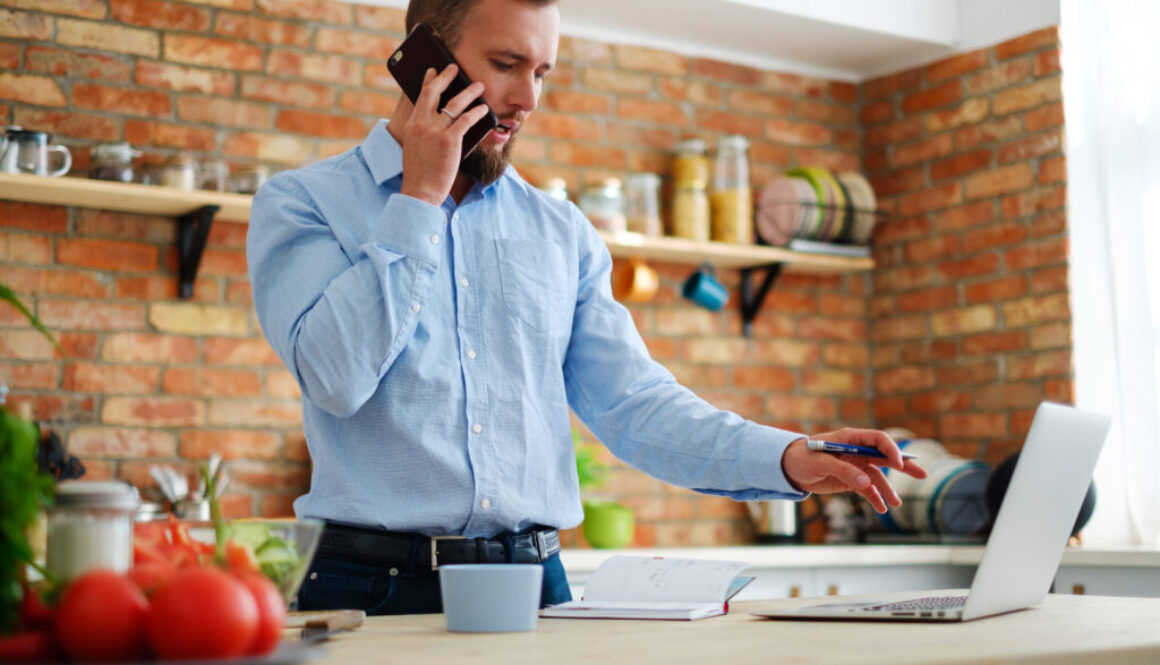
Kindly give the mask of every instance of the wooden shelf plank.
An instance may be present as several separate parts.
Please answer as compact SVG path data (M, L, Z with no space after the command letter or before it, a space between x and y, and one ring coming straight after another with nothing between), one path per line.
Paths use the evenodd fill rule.
M185 191L166 187L114 182L72 177L57 178L33 175L0 173L0 199L36 203L178 217L207 205L215 205L221 207L214 219L235 222L248 222L252 197L248 195L205 191Z
M19 174L0 173L0 199L45 204L71 206L177 217L207 205L216 205L221 208L214 219L236 222L248 222L252 196L238 194L202 191L184 191L171 188L67 177L57 178ZM831 273L866 271L875 267L872 259L824 255L791 251L784 248L696 241L670 237L650 238L634 233L612 234L599 232L615 258L639 257L653 261L697 265L706 261L721 269L739 269L782 263L786 272Z

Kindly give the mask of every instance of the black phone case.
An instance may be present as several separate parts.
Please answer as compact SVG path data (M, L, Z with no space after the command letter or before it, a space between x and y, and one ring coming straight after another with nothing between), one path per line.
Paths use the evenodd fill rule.
M421 90L426 70L432 67L438 74L451 64L459 65L443 43L426 24L418 23L403 42L389 58L387 64L389 70L411 102L415 103ZM497 126L498 120L495 114L489 110L488 114L468 130L464 137L460 160L467 156L488 133ZM471 83L460 67L458 74L442 94L439 103L439 109L443 108L449 100L461 92ZM484 103L481 98L477 98L468 108Z

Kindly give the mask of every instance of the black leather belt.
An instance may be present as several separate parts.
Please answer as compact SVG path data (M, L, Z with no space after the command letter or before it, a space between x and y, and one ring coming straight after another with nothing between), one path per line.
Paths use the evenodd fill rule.
M419 534L394 532L327 521L317 549L320 554L386 567L400 566L433 571L443 565L477 563L540 563L560 550L559 534L555 528L541 527L519 534L505 534L489 539L458 536L426 536Z

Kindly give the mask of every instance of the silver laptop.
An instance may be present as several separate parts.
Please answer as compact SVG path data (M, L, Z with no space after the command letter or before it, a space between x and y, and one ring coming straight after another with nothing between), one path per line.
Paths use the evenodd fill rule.
M833 602L754 614L764 617L782 619L896 620L911 621L966 621L1027 608L1042 602L1049 590L1111 423L1108 416L1046 402L1040 405L1035 416L969 591L960 590L900 600L895 593L889 601Z

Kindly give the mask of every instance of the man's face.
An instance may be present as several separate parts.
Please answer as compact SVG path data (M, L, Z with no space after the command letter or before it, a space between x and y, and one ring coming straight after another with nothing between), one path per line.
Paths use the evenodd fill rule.
M544 78L555 66L559 29L559 14L556 4L539 6L515 0L481 0L466 18L462 36L453 53L469 79L485 84L483 99L495 113L499 122L497 129L489 132L461 166L461 172L484 185L499 179L509 162L515 136L525 120L536 107Z

